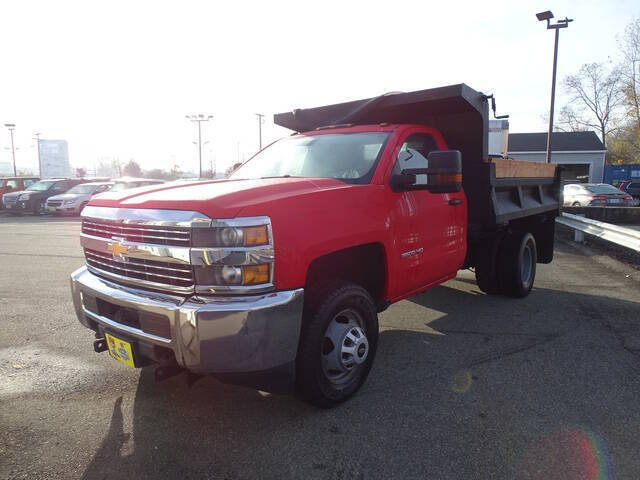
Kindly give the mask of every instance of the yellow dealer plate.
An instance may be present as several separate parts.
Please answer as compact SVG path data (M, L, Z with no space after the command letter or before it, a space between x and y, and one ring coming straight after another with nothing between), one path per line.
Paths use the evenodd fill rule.
M48 211L51 212L55 212L56 210L56 208L54 207L48 207Z
M111 357L123 363L128 366L135 368L132 347L130 343L113 336L105 332L105 339L106 339L109 351Z

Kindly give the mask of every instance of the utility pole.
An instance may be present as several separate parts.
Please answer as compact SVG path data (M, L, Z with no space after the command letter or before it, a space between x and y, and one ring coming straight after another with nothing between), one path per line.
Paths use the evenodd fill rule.
M261 128L264 121L263 119L264 115L265 114L256 113L255 115L257 116L258 122L259 142L259 150L262 150L262 128Z
M550 21L554 17L551 11L547 11L536 14L538 21L547 21L547 29L555 29L554 55L553 62L552 81L551 96L548 133L547 142L546 163L551 163L552 147L551 141L553 129L554 106L555 98L556 75L559 34L559 28L568 28L568 23L573 21L573 19L568 19L566 16L564 20L559 20L556 24L551 24Z
M38 164L39 168L38 173L39 171L39 177L42 178L42 167L41 163L40 144L40 138L41 132L36 132L38 133L34 133L34 139L36 140L37 144L37 148Z
M202 178L202 140L201 123L206 122L213 118L213 115L197 114L192 115L186 115L186 118L193 122L197 122L198 126L198 144L199 174L199 178Z
M15 128L15 124L9 123L7 123L3 126L7 127L10 132L11 142L12 158L13 162L13 166L14 176L17 176L16 164L15 153L14 138L13 133Z

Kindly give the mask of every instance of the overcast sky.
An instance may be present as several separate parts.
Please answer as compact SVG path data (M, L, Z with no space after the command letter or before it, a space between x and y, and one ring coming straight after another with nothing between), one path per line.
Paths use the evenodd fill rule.
M135 159L145 168L167 168L177 163L184 170L197 170L196 127L185 119L185 114L202 112L215 115L212 123L204 124L204 162L216 159L218 171L255 151L258 145L256 112L268 114L263 130L265 142L289 134L272 124L272 113L373 96L390 91L409 91L463 82L478 90L496 95L498 114L510 113L511 132L545 131L541 117L549 108L553 33L534 17L536 12L551 9L558 19L567 16L576 20L560 34L559 81L586 62L617 60L616 37L633 18L640 15L640 2L627 0L593 1L421 1L259 2L174 1L14 1L0 1L0 123L15 122L18 167L36 169L36 152L32 134L37 131L45 138L68 140L71 164L91 168L101 158ZM0 125L0 162L10 161L9 133Z

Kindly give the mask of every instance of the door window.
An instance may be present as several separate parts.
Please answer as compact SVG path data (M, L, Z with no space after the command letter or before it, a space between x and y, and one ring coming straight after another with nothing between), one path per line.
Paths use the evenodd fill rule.
M427 168L428 164L427 157L430 152L438 149L436 142L432 135L423 133L419 133L410 135L403 144L401 148L395 163L392 174L400 174L402 170L417 168ZM416 185L422 185L427 184L427 174L416 175Z
M16 180L7 180L6 184L6 188L7 187L11 189L17 189L18 187L18 181Z

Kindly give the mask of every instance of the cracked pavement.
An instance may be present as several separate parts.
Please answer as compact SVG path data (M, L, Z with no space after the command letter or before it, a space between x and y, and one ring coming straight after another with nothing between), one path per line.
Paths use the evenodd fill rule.
M80 326L73 314L67 276L83 262L78 240L78 219L0 217L0 478L207 478L234 479L265 478L346 479L395 478L480 479L563 479L640 478L640 459L637 446L640 433L640 282L620 263L595 258L565 243L558 243L553 264L539 265L534 290L526 300L486 296L478 290L471 272L463 271L454 281L394 305L380 315L381 332L376 362L367 383L355 398L334 410L321 411L286 396L270 395L204 378L188 386L184 373L157 384L152 369L132 370L92 350L92 333Z

